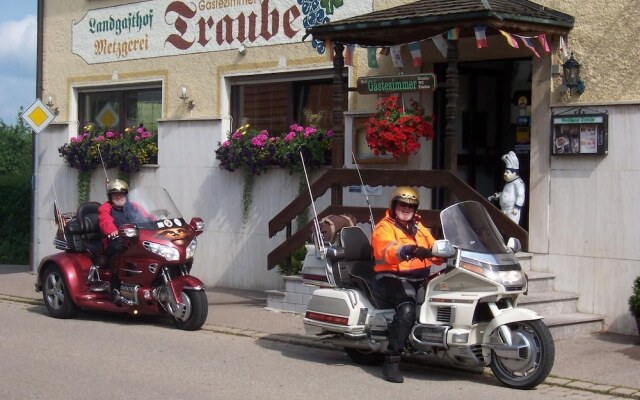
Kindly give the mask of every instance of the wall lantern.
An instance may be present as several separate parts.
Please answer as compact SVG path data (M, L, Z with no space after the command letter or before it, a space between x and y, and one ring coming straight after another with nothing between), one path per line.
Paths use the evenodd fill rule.
M55 114L53 115L58 115L59 113L59 108L55 106L55 104L54 97L50 95L46 97L46 106Z
M583 93L585 88L584 82L580 78L580 72L581 64L574 58L574 54L572 51L570 57L566 62L562 64L563 72L563 83L571 94L576 93L579 95Z
M180 88L180 93L179 97L183 102L188 110L192 110L193 109L195 105L193 101L194 100L189 100L188 89L184 84Z

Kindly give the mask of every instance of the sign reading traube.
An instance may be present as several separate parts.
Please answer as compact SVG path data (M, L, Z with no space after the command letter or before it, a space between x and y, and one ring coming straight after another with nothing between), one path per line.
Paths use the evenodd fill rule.
M357 82L357 91L361 94L382 94L387 93L410 92L433 90L436 88L436 82L435 75L430 73L424 74L389 76L365 77L359 78Z
M252 47L301 42L307 28L320 23L331 22L373 11L373 0L308 1L298 0L148 0L107 7L92 9L79 21L74 21L72 28L72 51L90 64L236 49L241 45Z

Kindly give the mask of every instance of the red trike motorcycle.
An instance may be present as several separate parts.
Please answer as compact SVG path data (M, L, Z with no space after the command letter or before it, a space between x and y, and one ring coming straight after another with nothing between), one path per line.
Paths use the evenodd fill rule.
M200 218L192 218L188 225L183 218L166 190L156 186L141 186L129 191L127 203L145 211L138 214L133 223L119 226L119 236L125 249L109 261L104 254L104 237L98 225L98 209L101 203L89 202L80 205L76 212L57 216L58 230L54 244L61 252L45 257L39 264L35 291L42 291L45 305L49 313L55 318L73 318L81 308L139 315L170 315L177 327L184 330L198 330L207 318L208 306L204 283L190 274L198 241L196 237L202 233L204 224ZM110 292L113 270L117 275L120 287L117 299L113 298Z

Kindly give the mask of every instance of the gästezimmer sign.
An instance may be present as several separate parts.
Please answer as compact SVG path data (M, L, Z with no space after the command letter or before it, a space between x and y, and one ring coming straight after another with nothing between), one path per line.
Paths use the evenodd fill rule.
M436 88L436 82L435 75L430 73L424 74L388 76L362 77L357 80L357 91L361 94L383 94L388 93L411 92L433 90Z
M372 11L373 0L343 0L339 1L295 0L150 0L91 10L79 21L72 24L72 52L80 56L89 64L236 49L242 44L246 47L251 47L300 42L309 27L358 15ZM324 44L313 39L310 44L320 53L324 53Z

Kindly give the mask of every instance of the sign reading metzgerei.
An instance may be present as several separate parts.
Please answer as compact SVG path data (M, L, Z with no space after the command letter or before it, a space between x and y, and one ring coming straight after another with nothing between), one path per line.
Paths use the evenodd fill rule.
M434 74L430 73L424 74L388 76L366 77L359 78L357 82L357 91L361 94L382 94L387 93L410 92L433 90L436 88L436 79Z

